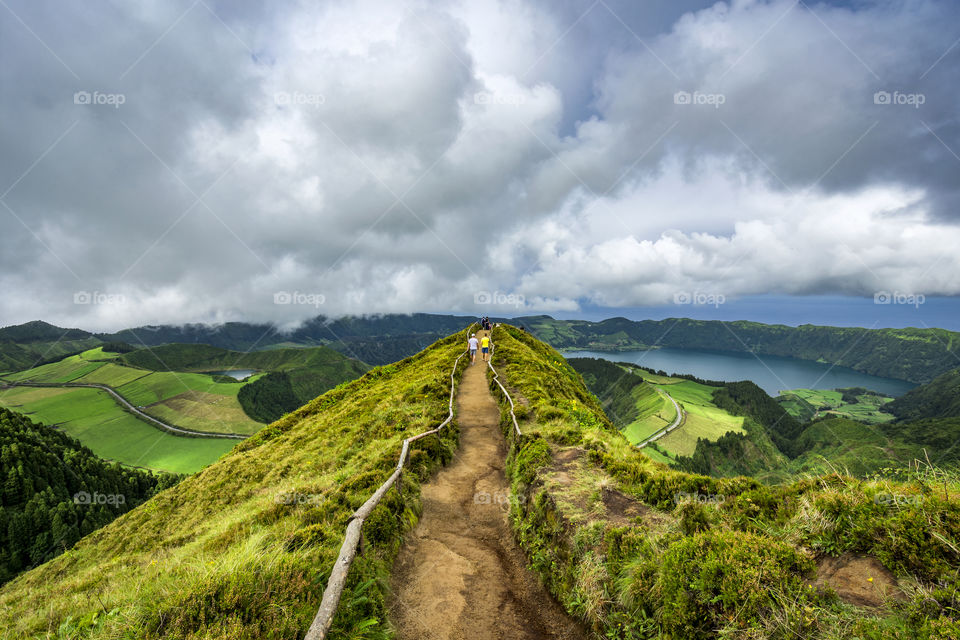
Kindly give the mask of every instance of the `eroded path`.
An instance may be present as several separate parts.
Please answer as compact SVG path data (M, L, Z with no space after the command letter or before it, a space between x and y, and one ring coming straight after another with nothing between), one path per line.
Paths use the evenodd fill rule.
M586 638L588 634L569 618L525 566L525 557L514 541L508 525L506 497L509 489L503 470L506 447L498 426L499 409L487 386L484 363L478 353L477 362L465 371L457 398L461 443L456 459L423 488L423 517L400 551L392 576L393 598L390 616L401 640L461 639L465 640L576 639Z

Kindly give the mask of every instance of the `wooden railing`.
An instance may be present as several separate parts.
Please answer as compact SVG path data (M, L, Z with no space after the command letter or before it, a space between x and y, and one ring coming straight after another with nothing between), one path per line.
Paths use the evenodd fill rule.
M398 464L392 474L359 509L350 516L346 530L344 541L332 570L317 613L306 635L304 640L322 640L326 638L343 591L351 564L356 554L362 533L361 528L364 521L379 503L391 486L395 486L400 492L401 475L408 456L410 444L425 437L436 434L452 421L455 390L455 376L458 364L467 352L463 352L457 358L450 376L451 381L448 416L438 427L406 439L403 442Z

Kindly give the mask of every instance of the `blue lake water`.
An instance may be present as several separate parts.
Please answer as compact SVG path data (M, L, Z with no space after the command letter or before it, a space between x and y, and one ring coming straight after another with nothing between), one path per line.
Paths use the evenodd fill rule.
M243 369L241 370L231 370L217 371L205 372L209 375L220 375L232 377L238 380L242 380L256 373L257 370Z
M566 358L583 357L601 358L616 362L628 362L656 370L663 370L670 374L679 373L691 374L703 379L729 381L751 380L771 395L776 396L783 390L799 388L826 389L861 387L892 396L901 395L918 385L907 381L874 376L848 368L810 361L769 355L663 348L654 350L613 352L580 351L563 353Z

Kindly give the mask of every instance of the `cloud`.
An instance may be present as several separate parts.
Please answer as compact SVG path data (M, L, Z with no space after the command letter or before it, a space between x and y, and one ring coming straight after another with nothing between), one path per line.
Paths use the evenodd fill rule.
M240 3L57 5L14 1L0 55L15 62L0 69L0 216L4 216L0 247L3 324L37 318L104 330L141 323L239 320L291 322L317 314L474 309L477 291L522 294L526 311L571 310L584 303L615 306L663 303L678 289L715 289L731 296L762 293L871 295L879 287L958 295L957 232L957 72L953 6L943 1L849 7L776 1L637 7L636 3L420 2L408 5L361 2L293 3L271 8ZM311 303L274 304L278 291L313 295ZM74 304L76 292L104 292L111 303Z

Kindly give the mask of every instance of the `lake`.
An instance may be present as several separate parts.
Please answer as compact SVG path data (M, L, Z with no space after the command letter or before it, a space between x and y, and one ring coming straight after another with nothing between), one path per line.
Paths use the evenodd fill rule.
M208 375L214 376L215 375L229 376L237 380L242 380L256 373L256 370L243 369L241 370L232 370L218 371L204 372Z
M588 357L633 363L648 368L674 373L687 373L703 379L729 381L751 380L772 396L778 395L781 390L800 388L823 389L862 387L892 396L901 395L918 385L907 381L875 376L844 367L778 356L665 348L651 350L614 352L574 351L562 354L567 358Z

